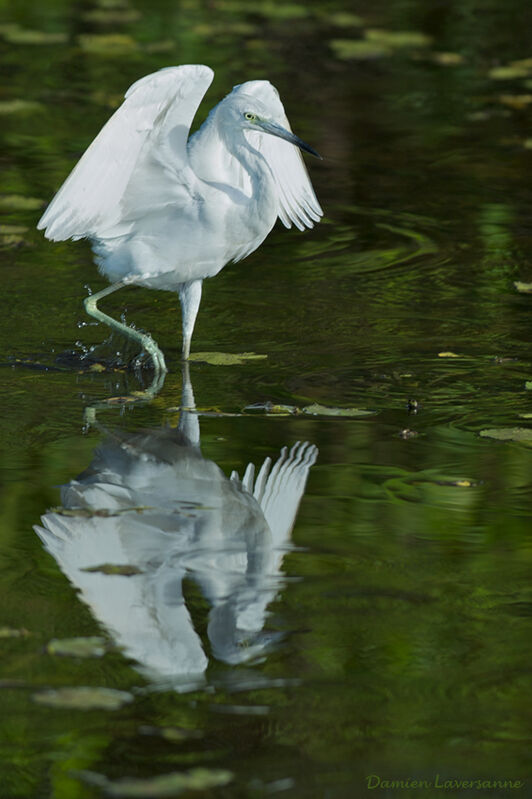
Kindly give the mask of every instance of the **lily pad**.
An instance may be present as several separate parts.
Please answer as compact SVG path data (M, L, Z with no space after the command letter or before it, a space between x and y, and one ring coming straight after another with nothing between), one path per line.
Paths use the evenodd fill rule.
M508 440L531 444L532 444L532 429L528 428L523 428L516 427L512 428L500 428L486 429L479 432L481 436L499 440Z
M532 283L528 283L517 281L513 283L515 284L514 285L517 290L518 291L522 293L532 293ZM531 141L531 149L532 147L532 138Z
M17 638L26 637L30 635L29 631L24 628L20 628L0 627L0 639L5 638Z
M173 51L176 47L176 42L170 39L161 40L149 43L143 48L146 53L154 53L152 54L163 53Z
M0 195L0 210L13 211L27 211L39 209L43 207L44 201L40 199L18 195Z
M84 34L79 37L79 42L81 49L88 53L101 56L118 57L135 52L139 49L139 45L131 36L124 34Z
M83 15L84 20L92 23L104 25L130 24L136 22L141 18L141 14L138 10L130 8L101 8L89 11Z
M103 687L83 687L67 687L42 691L33 695L34 701L40 704L56 708L72 710L91 710L95 709L108 710L115 710L132 701L134 697L131 693Z
M245 407L244 411L263 411L270 415L296 415L302 413L301 409L296 406L281 404L275 404L269 401L264 403L255 403Z
M201 730L187 729L175 727L156 727L148 725L142 725L138 728L140 734L160 737L171 742L178 743L194 739L195 740L203 738L204 734Z
M336 12L329 15L328 20L332 25L339 27L361 27L365 24L363 18L357 15L347 12Z
M52 655L78 657L86 658L91 657L102 657L106 651L106 639L100 636L94 636L90 637L78 637L66 639L53 639L47 644L46 651Z
M510 62L510 66L514 68L525 70L529 73L532 73L532 59L531 57L523 59L517 60Z
M16 225L0 224L0 236L11 235L19 235L27 232L30 229L26 226Z
M280 3L270 0L262 0L253 5L253 11L271 19L300 19L308 16L308 8L306 4L289 3L285 2ZM242 6L246 7L245 2ZM249 6L245 9L248 10Z
M25 233L27 233L28 229L27 227L18 225L6 225L0 224L0 248L8 248L18 246L25 242Z
M162 797L173 797L185 791L206 791L210 789L227 785L233 780L234 776L230 771L219 769L196 768L185 772L172 772L146 779L124 778L113 782L103 775L94 772L86 771L75 772L75 774L89 784L97 786L110 796L123 797L131 797L131 799L158 799Z
M379 42L392 49L413 48L421 48L429 46L432 42L432 37L418 31L393 31L382 29L369 29L365 31L366 39L373 42Z
M21 99L11 99L13 100L0 101L0 115L18 114L25 113L31 113L43 110L43 107L40 103L33 101Z
M317 415L341 417L349 417L353 418L373 415L377 412L371 410L355 408L338 408L325 406L315 403L314 404L303 407L302 412L309 415Z
M258 354L251 352L247 352L235 354L219 352L200 352L189 355L189 360L194 361L199 361L215 365L239 365L251 360L259 360L266 359L268 355L262 354Z
M68 34L60 32L49 32L27 29L23 28L16 24L8 24L0 26L0 34L9 42L13 44L32 45L54 45L66 43L68 40Z
M125 564L103 564L98 566L88 567L81 570L85 572L100 573L107 575L116 575L129 577L144 573L141 569L133 565Z
M459 53L443 51L444 52L434 52L430 55L433 62L442 66L456 66L460 65L464 63L464 56Z
M337 57L342 60L369 60L376 59L392 55L392 49L381 42L370 41L362 39L357 40L347 39L335 39L328 42Z
M530 71L525 67L513 65L504 65L492 68L488 73L488 77L494 80L509 80L522 78L528 76Z
M515 110L521 110L532 104L532 94L502 94L498 99L500 103Z

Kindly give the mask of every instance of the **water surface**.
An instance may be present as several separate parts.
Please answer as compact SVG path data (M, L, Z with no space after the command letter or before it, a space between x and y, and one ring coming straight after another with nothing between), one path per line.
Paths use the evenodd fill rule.
M531 12L519 3L453 3L261 4L252 12L242 3L135 2L118 4L25 3L0 3L2 45L0 255L3 274L2 317L0 586L2 788L5 799L98 797L106 787L86 774L143 779L200 768L229 774L227 784L198 793L226 797L285 796L333 799L365 795L442 796L434 780L522 780L523 789L485 788L488 796L526 795L530 771L532 433L530 395L531 296L514 285L532 281L531 69L510 64L530 57ZM183 493L192 475L176 467L182 388L178 296L131 288L108 299L108 309L151 332L164 350L170 372L152 403L101 404L143 388L151 378L121 367L137 353L100 326L85 325L82 298L102 286L86 242L49 244L33 229L45 205L133 79L162 66L192 62L209 63L217 75L199 116L241 80L266 76L279 88L294 130L326 157L308 164L326 217L316 229L304 234L277 228L256 254L206 282L192 350L265 354L268 358L225 367L193 362L190 372L201 436L201 454L187 455L235 506L218 526L228 540L187 539L187 530L205 530L225 504ZM276 559L265 548L264 520L251 505L228 479L298 443L308 441L307 481L293 530L284 533ZM118 709L68 709L41 704L36 694L82 685L129 692L130 696ZM33 528L44 520L82 531L87 561L45 547ZM120 514L93 515L109 506L86 492L87 480L101 483L103 463L112 464L114 483L143 494L120 494ZM136 555L120 561L143 572L129 575L78 571L118 559L111 540L118 527L135 537ZM52 639L102 636L105 655L86 658L48 653ZM372 411L361 417L267 413L268 403L300 409L311 404ZM391 781L424 780L430 787L369 788L368 775ZM77 478L87 515L68 515L68 492ZM160 651L165 634L175 669L145 661ZM398 44L381 31L423 33L429 40ZM353 57L353 41L377 44L373 58ZM146 615L135 630L121 628L128 607ZM120 473L112 448L125 444L129 459ZM483 789L460 786L455 795L480 796ZM105 539L91 549L90 526Z

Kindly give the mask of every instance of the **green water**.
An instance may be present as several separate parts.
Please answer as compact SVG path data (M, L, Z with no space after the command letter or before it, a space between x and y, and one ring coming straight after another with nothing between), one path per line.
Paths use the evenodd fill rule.
M355 2L263 3L124 0L110 3L1 1L0 6L0 264L3 276L1 341L0 692L1 799L92 799L112 790L143 797L178 794L175 786L164 793L159 782L115 789L103 780L145 779L198 768L227 773L227 785L189 790L185 796L320 798L531 795L532 435L531 295L513 285L532 281L532 67L524 65L502 78L500 68L531 57L532 9L519 2ZM129 443L177 429L182 388L178 296L136 289L121 290L106 302L110 311L151 332L165 353L170 372L154 401L105 406L105 400L140 390L151 377L121 370L90 371L90 363L119 364L137 353L100 326L84 326L83 296L104 286L85 242L48 243L34 228L42 210L131 81L164 65L207 62L217 74L199 116L241 80L267 76L279 89L294 130L325 157L307 162L326 217L318 227L303 234L277 227L257 253L206 282L192 350L266 354L268 358L227 367L194 362L189 370L199 417L203 469L240 473L302 440L319 449L278 574L263 573L254 586L267 607L258 647L241 641L239 663L217 655L208 630L212 604L203 580L228 578L221 568L210 576L197 550L180 549L174 563L186 565L182 591L194 642L209 663L200 676L186 682L186 666L176 653L174 679L148 672L108 618L142 575L67 575L33 530L43 517L98 528L98 517L61 516L60 488L86 471L116 437ZM117 709L70 709L42 704L34 697L47 690L83 685L129 691L129 701ZM162 511L154 481L154 500L133 511L131 526L213 518L209 502ZM87 658L48 653L51 639L103 636L106 654ZM300 408L313 404L373 411L361 417L265 413L268 402ZM391 44L381 30L421 32L433 40ZM358 40L381 47L373 58L350 57ZM81 590L93 577L102 587L100 608ZM466 785L475 780L523 782L520 788ZM84 533L93 565L103 564ZM94 424L87 424L87 408L96 408Z

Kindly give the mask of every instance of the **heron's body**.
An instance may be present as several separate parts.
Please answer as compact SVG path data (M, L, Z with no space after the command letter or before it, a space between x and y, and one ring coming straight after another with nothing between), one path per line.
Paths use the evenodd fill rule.
M279 216L286 226L311 227L322 215L297 146L312 150L291 133L278 93L268 81L251 81L234 88L214 109L198 131L188 139L192 119L214 73L207 66L193 65L163 69L138 81L127 91L125 100L93 142L45 212L39 223L51 240L90 238L101 273L118 287L126 283L179 292L183 311L183 354L188 357L192 332L200 300L202 280L218 273L228 262L241 260L261 245ZM91 300L85 307L98 318L105 317Z

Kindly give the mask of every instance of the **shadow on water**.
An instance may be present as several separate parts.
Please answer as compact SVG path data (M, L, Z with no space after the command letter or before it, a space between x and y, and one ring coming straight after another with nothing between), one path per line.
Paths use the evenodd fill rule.
M257 474L250 463L241 477L234 471L229 478L200 450L200 427L187 366L183 373L182 408L179 424L131 433L106 428L98 420L94 408L87 409L91 420L107 437L96 451L92 463L79 477L61 488L62 507L49 510L35 529L47 551L52 555L98 621L149 680L182 692L203 686L210 656L231 665L252 661L265 654L277 638L263 631L268 606L283 585L282 563L309 472L317 457L317 448L306 441L284 449L275 463L267 457ZM184 581L194 581L209 604L205 642L197 631L184 595Z

